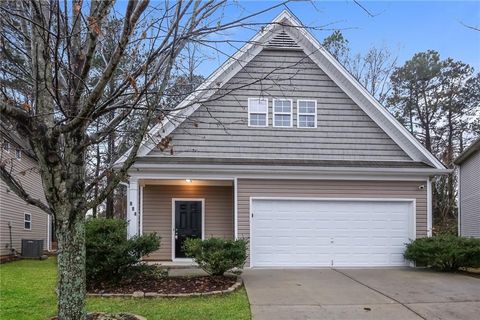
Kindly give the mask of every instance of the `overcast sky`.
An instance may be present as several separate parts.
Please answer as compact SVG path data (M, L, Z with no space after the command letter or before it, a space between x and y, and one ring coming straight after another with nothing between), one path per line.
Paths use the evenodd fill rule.
M443 59L449 57L468 63L480 72L480 32L467 28L463 24L480 27L480 1L427 1L423 2L407 1L394 2L390 1L375 2L371 1L363 1L359 2L374 16L368 14L351 0L333 1L293 2L286 6L307 26L315 28L327 25L323 30L314 30L310 31L320 40L332 33L332 29L340 29L349 41L353 52L364 52L371 46L387 46L399 59L400 64L411 58L414 53L431 49L437 50ZM230 2L223 13L227 20L253 13L272 6L280 2L272 1L236 1ZM256 30L238 29L229 31L223 38L241 40L246 41L252 37ZM198 72L205 75L209 74L225 60L225 56L215 54L213 60L202 65ZM255 22L269 22L286 7L280 7L254 18ZM230 54L237 50L228 45L219 44L219 49Z

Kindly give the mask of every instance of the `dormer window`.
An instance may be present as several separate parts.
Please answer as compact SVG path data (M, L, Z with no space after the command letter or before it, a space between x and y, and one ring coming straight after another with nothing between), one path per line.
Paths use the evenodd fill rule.
M252 127L268 127L268 98L248 98L248 125Z
M293 109L293 104L291 99L273 99L273 127L292 127Z

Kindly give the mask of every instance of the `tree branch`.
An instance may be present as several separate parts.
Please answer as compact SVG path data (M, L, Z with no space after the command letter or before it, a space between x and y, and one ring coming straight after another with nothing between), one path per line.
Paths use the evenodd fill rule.
M96 104L102 97L105 87L111 79L118 65L129 42L131 36L141 15L146 8L149 2L148 0L143 0L140 4L136 4L136 1L130 0L128 4L126 14L124 20L125 20L121 38L109 62L91 93L87 98L83 108L77 116L73 120L66 124L56 128L56 132L67 132L80 125L85 123L94 109Z
M40 200L31 197L28 193L21 185L18 180L15 179L11 174L5 167L4 165L0 165L0 170L1 178L14 193L19 197L29 204L33 205L39 208L48 214L54 215L53 214L52 210L44 203Z
M5 99L1 99L0 102L0 114L4 116L19 122L25 125L26 124L30 121L30 115L19 107L15 106L10 103Z

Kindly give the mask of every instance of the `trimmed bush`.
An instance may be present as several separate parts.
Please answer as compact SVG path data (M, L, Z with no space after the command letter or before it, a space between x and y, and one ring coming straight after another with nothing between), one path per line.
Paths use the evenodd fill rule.
M128 275L129 272L134 272L134 266L138 266L140 259L145 256L158 249L160 245L160 238L155 233L146 235L137 236L127 240L127 221L116 219L93 218L86 221L86 272L88 281L117 281Z
M426 238L420 238L415 240L408 244L404 256L407 259L414 262L418 265L427 266L439 271L455 271L461 268L475 268L480 267L480 239L461 237L447 234Z
M227 271L236 268L241 268L244 266L247 256L247 241L242 239L238 240L226 240L218 238L210 238L206 240L196 239L187 239L184 243L184 249L187 256L193 258L196 263L205 271L209 274L217 276L222 275Z

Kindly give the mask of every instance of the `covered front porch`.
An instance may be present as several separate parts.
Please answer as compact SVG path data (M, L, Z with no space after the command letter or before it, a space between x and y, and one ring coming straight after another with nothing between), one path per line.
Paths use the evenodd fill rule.
M235 179L194 179L186 177L182 178L168 179L148 178L130 179L127 197L128 205L128 233L130 237L136 235L156 232L161 238L160 249L148 256L143 260L161 262L167 264L177 263L175 264L189 263L185 256L182 246L185 239L192 237L206 239L212 237L231 239L235 238L236 223L235 218Z

